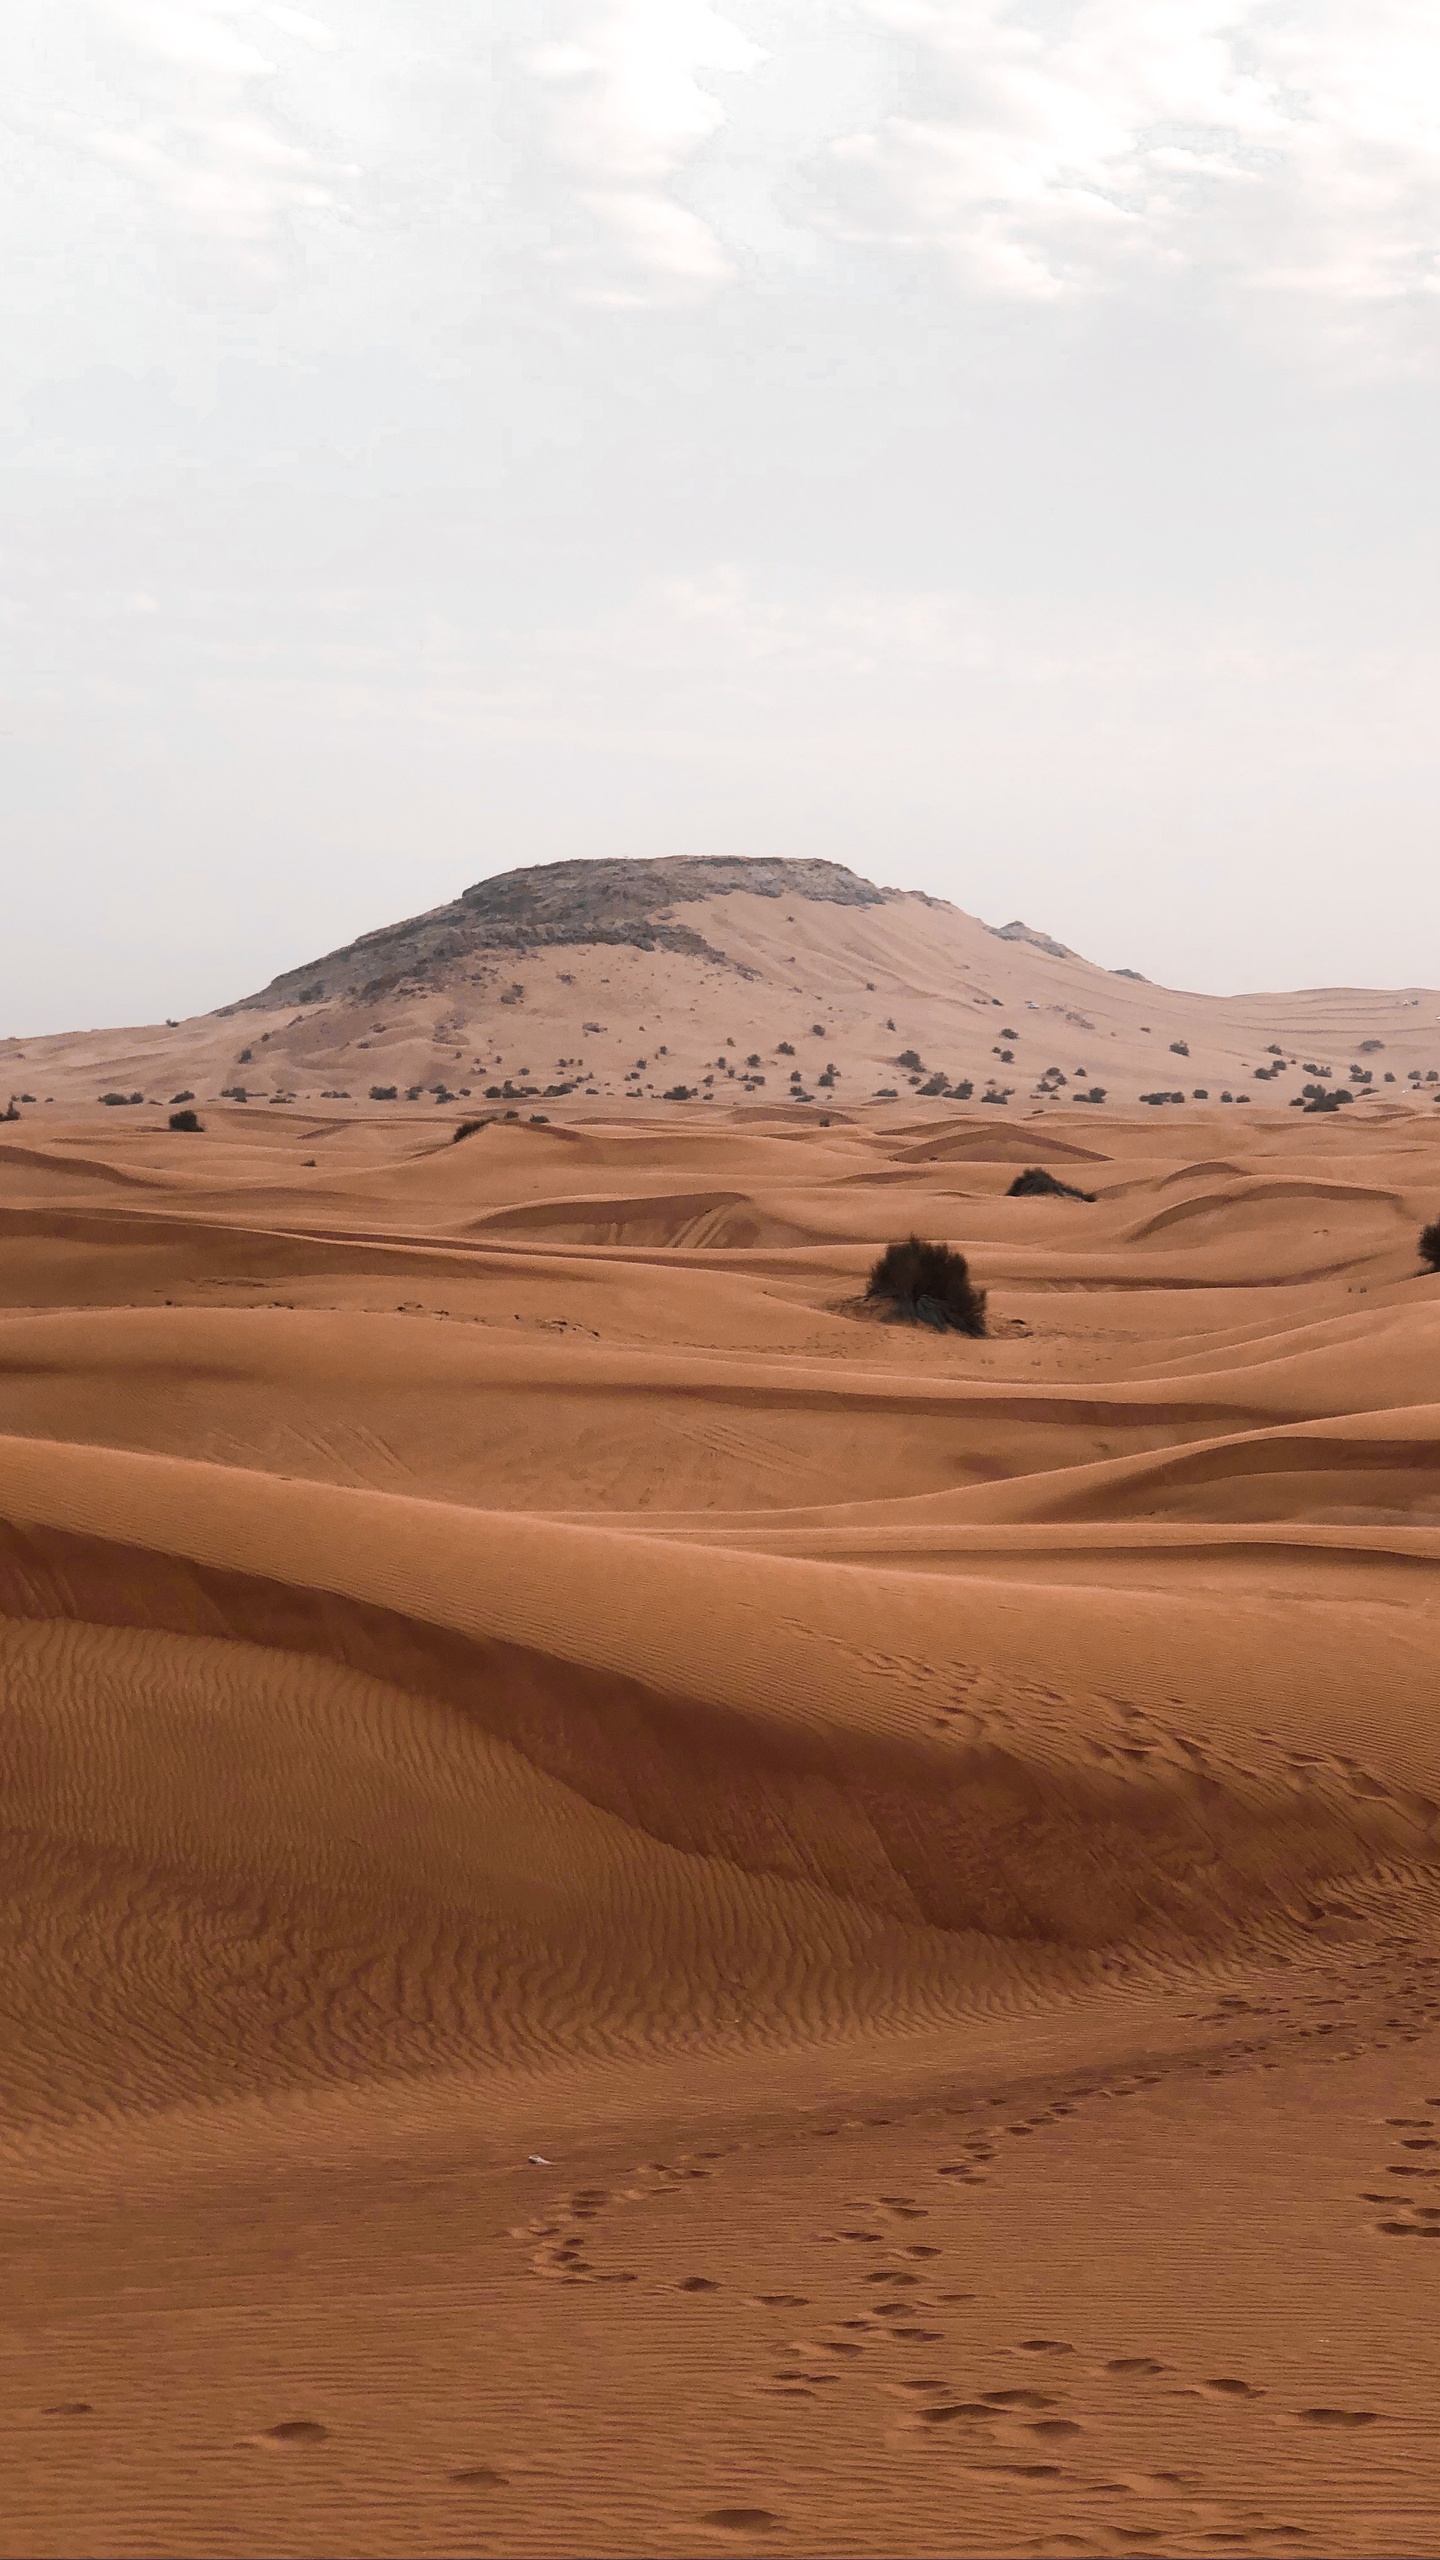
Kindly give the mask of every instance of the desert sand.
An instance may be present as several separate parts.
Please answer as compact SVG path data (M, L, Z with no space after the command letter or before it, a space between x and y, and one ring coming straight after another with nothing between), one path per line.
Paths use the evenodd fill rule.
M1440 1156L1426 1101L1399 1093L1314 1117L1249 1084L1250 1106L815 1104L562 1097L454 1140L461 1104L209 1103L200 1135L171 1136L154 1110L40 1102L0 1132L0 1760L6 1802L1 2549L5 2554L1440 2554L1433 2443L1440 2233L1439 1291L1415 1240L1440 1209ZM990 1299L985 1341L867 1320L857 1301L873 1257L911 1227L961 1246ZM1344 1074L1360 1036L1425 1073L1436 998L1271 999L1275 1040ZM1114 1049L1185 1035L1182 1001L1114 979ZM1011 1000L1085 965L988 937ZM1094 1200L1005 1196L1038 1163Z

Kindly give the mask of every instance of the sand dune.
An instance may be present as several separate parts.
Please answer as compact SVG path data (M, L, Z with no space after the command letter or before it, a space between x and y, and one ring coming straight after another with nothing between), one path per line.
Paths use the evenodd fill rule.
M454 1114L207 1107L202 1135L174 1138L114 1111L26 1116L0 1147L0 1748L7 1811L1 2151L9 2286L1 2552L75 2553L1432 2552L1433 2308L1440 2177L1440 1286L1415 1253L1440 1191L1426 1110L1060 1111L1026 1127L988 1114L641 1109L571 1098L543 1124L498 1120L455 1145ZM983 1341L873 1321L859 1295L878 1245L912 1226L966 1249L991 1313ZM843 987L906 953L907 912L838 906L806 919ZM1013 1172L1038 1162L1095 1198L1008 1197ZM992 937L996 970L1083 968ZM762 936L730 899L734 949L759 968Z

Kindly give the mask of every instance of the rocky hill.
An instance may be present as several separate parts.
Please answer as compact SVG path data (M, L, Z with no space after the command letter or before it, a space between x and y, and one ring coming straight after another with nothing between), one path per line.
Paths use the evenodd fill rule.
M576 861L516 870L476 884L448 904L364 935L206 1016L147 1029L0 1043L0 1110L9 1089L22 1110L78 1105L150 1110L184 1101L283 1104L345 1112L445 1107L563 1117L626 1106L732 1103L773 1114L969 1107L1033 1116L1075 1106L1177 1113L1208 1104L1253 1109L1306 1100L1340 1112L1340 1095L1373 1109L1440 1093L1440 1003L1426 991L1318 990L1223 999L1156 988L1130 968L1103 969L1029 923L992 926L930 895L877 886L835 862L740 858Z
M626 945L641 951L668 950L724 963L728 955L713 949L693 926L676 920L674 911L738 891L774 900L784 897L848 906L876 906L906 893L883 890L840 865L822 860L681 858L577 860L514 870L479 882L445 905L365 935L317 960L284 973L243 1003L247 1009L417 993L440 982L473 954L500 951L519 954L550 947Z

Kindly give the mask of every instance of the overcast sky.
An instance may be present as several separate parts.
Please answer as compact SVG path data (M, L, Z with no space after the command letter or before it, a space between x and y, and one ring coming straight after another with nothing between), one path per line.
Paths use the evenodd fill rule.
M0 192L7 324L0 336L0 1033L184 1015L502 868L582 854L826 854L1001 922L1020 915L1103 962L1191 988L1440 981L1440 642L1436 366L1440 345L1440 15L1429 0L382 0L10 0L0 19Z

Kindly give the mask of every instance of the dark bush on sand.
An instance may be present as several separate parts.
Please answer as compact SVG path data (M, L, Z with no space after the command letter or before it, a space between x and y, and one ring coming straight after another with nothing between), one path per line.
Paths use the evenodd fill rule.
M169 1116L168 1125L171 1132L180 1133L200 1133L204 1127L195 1110L189 1108L172 1111Z
M1094 1202L1095 1196L1061 1181L1043 1168L1031 1167L1019 1174L1008 1188L1007 1197L1052 1196Z
M867 1300L889 1300L902 1320L979 1337L986 1333L986 1294L972 1286L965 1257L943 1243L923 1242L913 1233L906 1241L890 1244L871 1270L866 1291Z
M1421 1260L1431 1272L1440 1272L1440 1220L1427 1225L1421 1232L1418 1247Z

